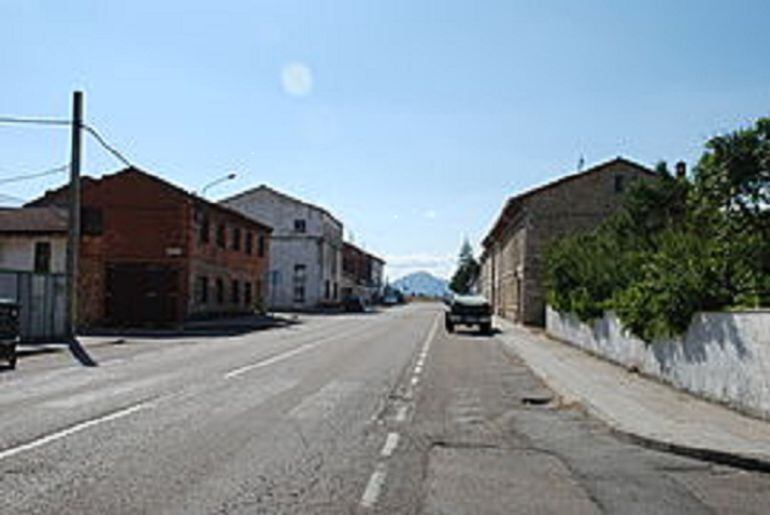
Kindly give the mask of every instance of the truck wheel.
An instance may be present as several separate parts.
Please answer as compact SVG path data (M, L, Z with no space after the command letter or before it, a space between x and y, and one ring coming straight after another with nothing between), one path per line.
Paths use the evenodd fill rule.
M16 368L17 356L15 350L14 350L12 354L9 356L8 360L9 366L12 370Z
M485 335L489 335L492 334L492 327L490 323L482 323L484 324L480 324L480 332Z
M454 330L454 324L450 321L448 319L446 320L445 321L445 327L447 331L447 332L452 333Z

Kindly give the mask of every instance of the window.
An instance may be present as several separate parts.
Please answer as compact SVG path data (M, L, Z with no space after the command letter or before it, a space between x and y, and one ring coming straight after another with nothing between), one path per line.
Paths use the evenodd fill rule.
M34 269L35 273L50 273L51 257L51 242L36 242L34 249Z
M301 303L305 303L305 293L306 271L306 265L302 264L294 264L294 297L294 302Z
M233 279L231 285L231 302L237 305L240 301L240 284L237 279Z
M251 306L252 302L252 285L250 281L246 281L245 283L244 281L244 305L249 306Z
M216 295L216 300L218 304L224 304L224 284L222 278L217 278L215 283Z
M336 282L334 282L333 287L333 299L336 300L337 300L338 296L338 283Z
M295 219L294 222L294 231L298 233L305 233L306 231L306 221L303 219Z
M251 232L247 232L245 238L245 250L246 254L251 255L253 251L253 235Z
M199 239L200 243L208 243L210 239L210 220L207 214L203 213L201 216L201 219L199 229Z
M197 291L198 295L197 294L199 304L207 304L209 295L208 288L209 290L209 284L208 277L204 276L199 276L198 279Z
M232 235L232 250L239 251L241 248L241 229L237 227L233 228Z
M623 193L625 188L625 180L624 182L625 177L621 175L615 175L614 178L614 192L617 193Z
M264 257L265 255L265 239L264 235L259 235L258 240L258 256L260 257Z
M325 298L328 299L330 298L331 290L330 280L326 280L325 283Z
M226 229L224 224L219 224L217 227L217 232L216 236L217 244L220 248L226 248Z
M299 303L304 303L305 299L305 290L304 285L295 285L294 290L294 302Z
M85 206L81 208L81 221L80 219L81 233L84 235L92 235L90 236L101 235L103 232L103 211L99 208Z

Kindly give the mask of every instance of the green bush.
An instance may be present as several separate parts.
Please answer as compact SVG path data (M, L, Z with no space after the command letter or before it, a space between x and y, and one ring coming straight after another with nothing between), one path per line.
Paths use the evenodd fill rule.
M599 317L607 310L614 310L626 328L648 341L684 333L696 312L745 307L770 306L770 119L758 121L755 127L710 139L691 179L671 177L664 164L658 166L658 180L640 182L626 194L624 210L591 233L564 238L554 243L547 252L545 277L548 301L556 310L573 313L585 321Z

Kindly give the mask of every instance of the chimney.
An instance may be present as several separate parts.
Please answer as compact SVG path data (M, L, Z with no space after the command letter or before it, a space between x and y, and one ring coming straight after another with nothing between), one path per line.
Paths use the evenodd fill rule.
M687 166L685 162L684 161L680 161L676 163L675 168L676 177L679 178L685 178L686 176L687 170Z

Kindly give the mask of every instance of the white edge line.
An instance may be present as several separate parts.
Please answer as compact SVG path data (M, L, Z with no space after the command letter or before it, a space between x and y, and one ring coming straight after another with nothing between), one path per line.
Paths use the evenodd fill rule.
M365 490L362 496L360 503L362 507L369 508L373 507L376 503L387 475L386 470L384 465L378 464L375 470L372 474L368 482Z
M23 452L28 451L81 431L102 423L125 417L135 412L150 406L150 402L143 402L138 404L122 409L104 416L78 423L62 430L58 431L24 444L4 450L0 452L0 460L10 457Z
M390 457L396 448L398 444L399 440L399 433L391 432L387 435L385 443L381 451L381 456L386 457Z

